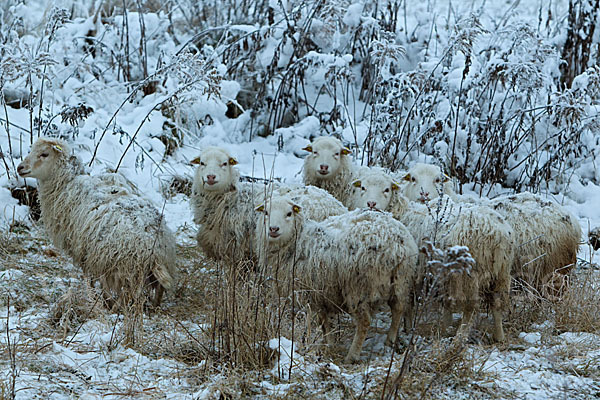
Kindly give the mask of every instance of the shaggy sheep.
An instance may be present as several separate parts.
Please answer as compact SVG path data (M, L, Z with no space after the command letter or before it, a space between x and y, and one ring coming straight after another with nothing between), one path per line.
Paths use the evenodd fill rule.
M72 161L68 144L60 139L40 138L33 145L30 153L18 167L18 173L23 177L30 177L38 179L42 221L53 243L72 257L92 279L100 281L109 307L116 301L123 307L129 302L141 299L145 287L154 289L153 305L157 306L161 301L164 291L174 287L175 271L175 239L167 227L161 214L152 204L126 185L124 178L116 174L105 174L100 177L84 175L78 165Z
M352 317L356 326L354 338L346 358L347 362L357 361L373 314L381 303L387 303L392 311L392 320L385 343L390 345L395 342L403 309L410 304L410 293L414 279L417 256L416 244L405 227L386 213L366 211L356 211L317 222L304 219L301 208L285 196L275 196L264 205L257 209L263 212L257 224L257 251L263 264L281 267L288 277L295 278L306 300L318 313L326 341L330 343L329 316L342 310L348 312Z
M423 202L435 198L439 196L439 190L442 189L443 193L450 196L454 199L454 193L451 182L449 177L442 172L439 166L428 164L418 163L411 167L403 177L404 182L403 187L404 195L410 200Z
M303 174L303 178L305 185L312 185L324 189L345 205L350 193L348 185L352 178L354 168L350 156L351 152L348 148L344 147L339 139L327 136L322 136L313 140L313 142L303 149L311 153L304 159Z
M434 242L438 247L465 246L469 248L476 264L469 273L451 273L446 283L445 295L449 301L445 301L442 331L446 329L451 319L450 310L459 308L463 313L464 320L469 322L482 297L490 307L494 320L494 338L498 341L504 340L502 321L502 311L507 307L510 284L510 267L512 262L513 246L512 230L498 213L485 206L475 206L459 208L451 203L432 204L431 208L424 205L408 201L398 191L398 186L389 175L380 170L373 169L361 172L352 184L353 194L349 205L351 209L367 207L390 212L408 228L420 247L428 240ZM421 270L424 269L425 259L421 258Z
M582 233L580 225L574 216L569 212L553 202L544 200L537 196L527 192L514 195L500 197L490 201L486 204L501 214L512 227L515 233L515 256L511 271L512 275L545 296L552 297L559 295L562 291L565 277L576 263L576 258Z
M563 208L553 202L544 200L540 197L527 192L521 194L499 197L493 200L479 199L478 203L486 205L499 213L514 230L515 252L514 260L511 270L512 275L544 295L554 296L559 293L565 276L575 264L582 232L579 224L573 215ZM410 178L415 180L427 190L430 198L438 198L438 192L428 188L435 188L441 172L437 166L428 166L428 168L422 168L409 171ZM419 194L408 185L404 194L411 200L419 200ZM444 184L444 192L457 201L463 200L461 196L457 196L448 185ZM433 169L438 172L432 174Z
M226 150L216 147L209 147L204 150L200 156L191 162L198 165L192 188L192 204L195 223L199 225L197 240L207 256L214 259L226 261L231 265L245 264L256 261L252 243L256 219L253 210L271 195L271 189L265 186L260 186L239 182L239 173L234 166L238 163ZM338 215L348 211L338 201L325 191L314 187L287 187L281 186L274 190L279 193L286 193L305 207L310 218L320 220L333 215Z

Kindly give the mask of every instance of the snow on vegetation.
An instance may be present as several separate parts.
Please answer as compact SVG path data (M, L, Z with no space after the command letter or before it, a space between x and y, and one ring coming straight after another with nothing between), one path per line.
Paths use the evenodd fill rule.
M598 13L593 0L452 2L207 0L199 2L144 0L4 0L0 10L0 398L163 398L191 399L292 397L337 399L360 398L590 398L599 394L600 274L597 267L600 188L599 151L600 72L594 51L599 45ZM398 323L398 316L374 303L397 300L390 291L398 285L373 274L361 284L305 274L287 279L306 259L287 258L287 268L278 270L279 262L239 269L241 262L255 261L256 207L285 194L311 220L340 221L366 212L376 233L385 219L390 225L405 223L416 241L440 231L427 260L442 269L451 267L450 253L473 258L460 282L448 282L445 291L431 268L418 270L402 332L386 332ZM105 307L101 287L132 294L143 285L122 282L136 270L153 282L152 263L122 261L147 248L151 235L139 225L153 225L140 215L112 213L108 197L140 197L152 216L161 215L160 230L175 232L176 251L159 252L179 278L158 280L168 291L157 310L146 309L135 325ZM79 158L66 160L76 180L88 180L69 202L59 200L53 207L56 217L90 211L57 233L44 202L44 182L17 173L39 137L49 138ZM328 234L326 242L305 237L302 246L310 256L320 249L336 262L356 249L347 243L354 233L308 221L316 236ZM338 315L325 336L315 327L319 308L307 300L327 285ZM360 291L370 294L365 339L353 340L356 327L347 312L361 307L344 302ZM225 193L211 194L213 202L198 201L203 189L220 187L220 173L202 170L203 156L217 145L225 156L211 158L215 169L226 172ZM468 314L476 308L473 329L461 336L450 310ZM456 202L448 221L435 218L440 193ZM512 288L507 301L505 264L513 251ZM91 260L119 261L119 268L89 269ZM108 251L91 249L99 243L113 243ZM512 249L500 254L507 243L512 228ZM77 201L83 194L96 202ZM440 336L440 325L452 325ZM499 217L506 222L482 223Z

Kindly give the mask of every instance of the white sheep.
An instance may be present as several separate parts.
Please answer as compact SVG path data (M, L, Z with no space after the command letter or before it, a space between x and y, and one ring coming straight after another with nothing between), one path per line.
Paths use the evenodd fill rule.
M316 222L304 218L301 208L285 196L274 196L271 200L257 209L263 212L257 224L257 248L261 261L267 265L282 268L288 279L294 278L303 297L318 314L323 329L325 340L330 343L329 316L341 310L350 313L356 326L354 338L346 358L347 363L357 361L370 324L372 314L377 311L380 304L387 303L392 310L392 320L385 343L390 345L395 342L403 310L410 305L410 298L417 258L417 247L408 230L388 213L368 211L357 211Z
M540 196L526 192L519 194L499 197L492 200L482 199L477 200L463 199L467 201L486 205L499 213L513 229L515 245L514 260L511 270L512 275L540 293L551 296L559 294L564 278L575 264L582 233L580 225L574 216L564 208L550 201L543 200ZM411 179L415 179L418 184L426 190L430 199L438 198L438 191L429 189L439 186L440 170L435 165L408 171ZM420 200L420 196L409 183L404 192L409 199L415 201ZM456 195L448 184L444 183L444 192L457 201L462 201L463 197ZM433 169L437 172L432 174Z
M313 140L312 143L303 149L311 153L304 159L303 172L304 185L312 185L324 189L345 205L350 193L349 184L352 179L355 168L350 157L351 151L342 145L341 141L334 137L322 136Z
M454 201L454 191L449 177L442 172L440 166L429 164L417 163L409 169L407 173L403 175L403 190L404 194L409 200L422 202L439 197L440 189L444 194L450 196Z
M267 186L239 183L239 173L235 167L237 162L226 150L216 147L208 147L202 151L201 155L191 162L198 165L192 188L192 204L195 222L198 226L197 241L207 256L217 260L223 260L235 266L241 263L246 264L246 268L252 268L247 264L256 262L252 244L256 220L253 210L272 194L273 189ZM281 186L273 190L279 193L286 193L305 207L310 218L320 220L333 215L338 215L348 211L338 201L325 191L314 187L291 187Z
M353 193L349 205L350 209L368 207L390 212L408 228L420 247L428 240L432 242L438 247L467 246L476 262L469 274L451 274L446 283L445 296L451 301L446 301L442 330L444 332L450 321L452 309L460 309L466 322L470 321L482 298L491 308L494 320L494 339L498 341L504 340L502 313L508 305L508 298L510 287L510 269L513 251L513 235L512 230L499 214L485 206L465 206L461 208L454 204L446 197L447 201L432 204L428 207L422 204L407 201L399 191L398 186L388 174L379 169L372 169L368 171L361 171L352 185ZM424 267L425 260L421 258L421 272Z
M18 167L18 173L23 177L36 178L38 182L42 221L54 245L62 249L74 259L75 263L81 266L85 274L100 282L108 305L118 304L125 307L129 302L141 299L144 289L151 289L155 292L152 301L154 306L158 306L161 301L164 291L173 288L176 272L175 238L165 224L163 216L150 201L140 196L138 192L123 184L124 178L116 174L104 174L100 177L84 175L79 164L73 162L68 144L60 139L40 138L33 145L30 153Z

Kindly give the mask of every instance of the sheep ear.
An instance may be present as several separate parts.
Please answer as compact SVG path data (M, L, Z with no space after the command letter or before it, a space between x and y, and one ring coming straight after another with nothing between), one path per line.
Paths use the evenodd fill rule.
M352 153L351 150L345 147L341 149L341 154L344 155L348 155Z
M260 212L264 212L265 210L264 204L262 204L258 206L255 209L255 211Z
M403 180L408 181L410 181L412 178L410 174L411 173L407 173L403 178Z
M446 183L446 182L450 181L450 177L448 175L444 174L442 174L442 182Z
M301 211L301 207L297 205L294 204L292 207L293 212L296 214L300 212Z
M311 152L312 154L313 150L311 145L309 145L305 147L301 150L304 150L308 152Z
M392 182L392 183L391 187L393 191L398 190L400 188L399 184L395 183L397 182Z
M357 187L361 187L362 183L360 180L354 180L356 181L352 182L352 186Z
M232 166L237 165L238 163L236 159L232 157L230 157L228 161L229 165Z
M196 165L200 164L201 160L200 157L197 157L193 159L190 162L191 164Z

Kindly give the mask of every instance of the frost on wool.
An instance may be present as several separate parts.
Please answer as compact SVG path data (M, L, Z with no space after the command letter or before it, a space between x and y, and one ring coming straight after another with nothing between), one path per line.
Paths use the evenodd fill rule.
M515 233L515 255L512 267L512 275L545 296L558 296L563 288L564 278L576 264L577 254L582 233L580 225L574 216L564 208L550 201L543 200L539 196L527 192L514 195L501 197L490 201L488 205L501 214L512 227Z
M318 222L305 219L302 215L301 207L295 204L286 196L274 196L259 210L264 212L259 218L257 225L257 251L263 264L282 268L287 278L296 281L295 286L311 306L317 310L324 332L325 339L330 340L329 316L342 310L348 312L352 317L356 326L355 336L346 358L347 361L357 361L373 314L381 303L388 303L392 310L392 322L385 341L389 345L394 343L404 309L410 306L410 297L416 271L417 247L408 230L388 213L369 211L355 211Z
M379 169L361 170L352 186L354 187L350 208L377 208L391 213L406 225L420 247L429 241L442 248L460 245L468 247L476 262L469 274L451 274L445 283L445 314L443 331L451 318L451 309L460 309L467 320L471 318L480 300L485 300L492 309L495 325L494 338L503 341L502 312L508 305L508 297L510 286L510 266L512 262L513 236L512 230L498 213L485 206L472 206L460 208L454 204L446 197L447 201L435 203L429 206L407 201L395 187L397 186L389 175ZM424 274L425 258L421 257L419 275Z
M81 266L85 274L100 282L109 306L115 299L121 307L141 298L146 287L154 290L153 302L155 306L160 303L164 291L173 288L176 274L175 240L165 223L162 215L149 200L144 198L118 174L104 174L100 176L84 175L81 163L73 161L68 144L60 139L40 138L33 145L30 153L18 167L18 173L23 177L32 177L38 179L42 221L54 245L62 249L73 258L75 263Z
M312 185L324 189L330 193L343 204L347 206L347 200L350 194L349 184L352 179L353 173L353 166L350 156L351 152L348 148L344 147L339 139L327 136L322 136L313 140L313 142L303 149L311 153L304 159L303 174L303 178L305 185Z

